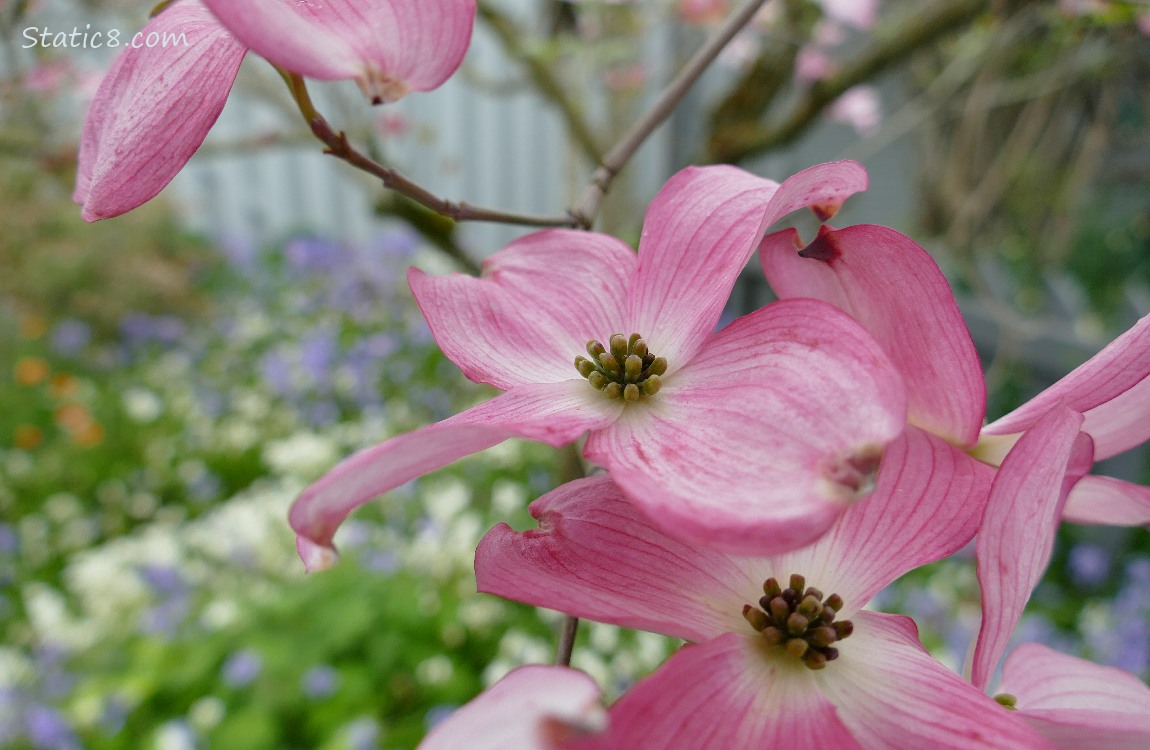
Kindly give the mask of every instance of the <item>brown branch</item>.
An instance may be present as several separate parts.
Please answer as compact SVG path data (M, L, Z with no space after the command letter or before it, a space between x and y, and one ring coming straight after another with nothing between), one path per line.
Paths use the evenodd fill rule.
M773 124L762 124L756 120L726 127L713 133L709 144L710 160L737 163L790 142L799 136L824 109L849 89L874 78L914 52L930 45L946 34L969 23L991 7L991 0L940 0L925 8L916 11L902 21L878 33L873 44L854 59L843 64L839 73L813 83L786 114Z
M655 129L665 121L678 103L734 36L748 24L766 0L751 0L729 18L689 61L665 89L652 107L601 160L576 208L569 212L579 228L589 229L593 224L604 198L616 176Z
M561 666L570 666L573 651L578 629L579 619L570 615L566 615L564 619L563 626L557 651L555 663Z
M596 164L602 160L603 152L593 131L577 105L552 73L551 68L540 59L525 50L523 42L525 34L511 18L488 2L481 0L478 5L478 16L492 29L509 56L521 62L525 67L537 91L557 107L573 140L588 160Z
M387 187L436 213L455 221L480 221L538 227L576 227L577 223L572 216L545 216L515 213L447 200L439 197L393 168L386 167L352 146L343 131L335 131L311 101L304 80L297 75L282 72L301 113L315 136L328 147L325 152L378 179ZM469 265L475 267L473 260Z

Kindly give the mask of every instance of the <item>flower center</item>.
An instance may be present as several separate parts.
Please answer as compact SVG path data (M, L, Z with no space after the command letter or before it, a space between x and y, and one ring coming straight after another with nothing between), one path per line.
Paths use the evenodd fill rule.
M853 624L849 620L836 622L834 618L843 605L843 599L835 593L824 599L823 593L814 587L806 587L803 575L791 574L788 588L782 588L775 578L768 578L763 585L765 595L759 599L759 608L749 604L743 606L743 617L773 646L777 646L812 670L823 669L827 663L839 657L839 651L831 645L848 637L853 633Z
M1017 710L1016 703L1017 705L1017 699L1014 695L1007 693L1002 693L992 696L994 700L1005 708L1012 711Z
M649 352L647 344L640 334L634 332L629 337L617 332L609 338L609 347L596 340L589 341L586 348L590 358L580 355L575 358L574 363L577 370L595 388L611 398L633 403L639 401L642 397L655 395L661 387L661 376L666 373L668 364L665 358L656 356Z

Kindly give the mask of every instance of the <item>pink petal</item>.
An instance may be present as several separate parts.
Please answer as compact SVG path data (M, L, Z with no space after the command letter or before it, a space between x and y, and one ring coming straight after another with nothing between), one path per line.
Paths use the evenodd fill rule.
M668 359L672 371L685 364L715 328L737 276L746 264L766 227L798 208L809 206L825 217L833 214L847 197L866 188L866 171L856 162L844 161L812 167L789 178L781 186L730 166L688 168L675 175L654 198L646 215L639 253L639 269L631 293L630 303L635 332L642 333L655 353Z
M83 206L82 217L90 222L123 214L150 200L168 184L200 146L222 110L246 51L198 1L191 0L172 5L153 19L141 31L143 41L153 34L176 40L174 44L136 48L130 45L115 59L90 106L81 141L73 200Z
M486 534L476 550L475 568L478 590L529 604L557 609L584 618L652 631L698 642L726 632L750 630L741 613L743 604L757 602L764 578L753 579L755 565L677 541L656 528L606 475L566 483L531 504L530 510L540 528L518 533L502 523Z
M1086 475L1071 490L1063 510L1062 519L1073 523L1124 526L1150 525L1150 488L1106 476Z
M604 741L593 746L621 750L787 750L794 748L830 748L848 750L861 747L836 717L835 707L822 695L814 672L763 654L759 637L728 634L702 644L684 647L655 672L635 685L609 710L610 728Z
M569 443L588 430L608 424L618 416L622 404L601 397L583 380L521 386L446 420L388 440L350 456L308 488L293 504L288 518L297 534L297 547L308 570L329 567L336 560L332 539L337 528L353 509L417 477L515 436L557 445Z
M601 729L606 726L606 713L599 704L601 690L590 677L579 671L557 666L527 665L514 670L435 727L418 746L418 750L457 750L464 747L475 750L554 750L565 739Z
M854 633L839 645L840 657L818 673L820 688L837 709L839 721L846 726L863 748L922 748L964 750L972 748L1001 748L1005 750L1051 747L1016 716L960 678L928 654L919 642L915 625L909 618L867 611L853 614Z
M707 341L703 352L680 371L667 376L656 397L629 409L609 429L591 434L583 451L588 458L608 468L613 477L655 523L674 536L732 553L768 555L810 544L865 490L866 470L872 470L884 446L905 428L905 405L902 380L874 341L846 314L818 300L786 300L739 319Z
M779 298L814 297L831 303L852 315L878 340L907 381L909 422L962 446L972 446L977 440L985 412L986 392L981 366L968 330L945 277L928 253L907 237L883 226L861 225L838 230L821 227L817 238L798 255L795 248L802 247L797 231L789 229L767 236L760 245L760 257L765 275Z
M1026 603L1048 564L1063 504L1071 488L1090 467L1092 448L1089 437L1079 431L1083 422L1082 415L1065 407L1055 407L1024 434L1006 457L994 481L977 543L978 577L982 594L983 620L974 651L972 681L978 689L986 689Z
M813 545L780 557L774 563L778 574L800 573L826 594L837 593L844 599L843 618L862 608L881 589L911 569L944 558L965 546L974 536L980 524L994 473L992 469L937 437L911 426L901 438L888 445L871 498L848 509L830 531Z
M1039 419L1049 408L1061 403L1086 416L1084 430L1094 439L1096 460L1101 460L1125 451L1150 439L1150 316L1146 316L1092 358L1018 409L988 425L983 430L984 434L1001 435L1022 432Z
M1059 653L1043 645L1030 643L1018 647L1006 659L1000 691L1016 697L1019 716L1059 747L1071 750L1090 747L1111 750L1143 750L1150 745L1150 688L1135 676L1120 669L1098 665L1088 661Z
M239 40L274 64L302 76L325 80L355 79L372 102L394 101L410 91L427 91L438 87L457 69L469 45L475 12L475 0L330 0L326 2L281 2L269 0L205 0L208 6Z
M551 230L531 234L512 243L485 261L481 279L463 275L429 276L413 268L409 273L410 286L440 348L470 379L504 388L535 382L554 382L580 377L574 365L576 355L586 355L586 344L593 338L606 344L613 333L630 334L623 300L638 260L629 246L609 236L586 232Z

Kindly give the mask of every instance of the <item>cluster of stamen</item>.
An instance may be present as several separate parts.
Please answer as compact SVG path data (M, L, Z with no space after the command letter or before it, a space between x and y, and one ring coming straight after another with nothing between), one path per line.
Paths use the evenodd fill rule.
M574 362L576 369L594 387L612 399L622 399L628 402L637 402L644 396L654 396L661 387L661 376L666 373L668 365L666 359L652 354L643 338L637 333L632 333L629 337L617 332L609 338L609 347L596 340L589 341L586 348L590 357L577 356Z
M775 578L768 578L763 584L764 596L759 599L759 609L749 604L743 606L743 617L760 633L771 646L777 646L812 670L823 669L829 661L837 659L840 652L832 645L850 636L854 625L848 620L835 622L836 613L843 607L843 599L835 593L824 599L823 593L814 587L806 587L803 575L791 574L788 588L782 588Z

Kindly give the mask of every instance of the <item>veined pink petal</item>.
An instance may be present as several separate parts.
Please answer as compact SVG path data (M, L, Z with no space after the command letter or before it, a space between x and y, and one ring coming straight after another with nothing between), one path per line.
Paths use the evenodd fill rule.
M1095 460L1102 460L1145 442L1150 435L1150 316L1146 316L1089 360L1021 407L983 428L983 434L1000 435L1022 432L1039 419L1047 410L1060 403L1085 415L1087 421L1082 429L1093 437L1095 448Z
M672 372L687 363L714 329L736 280L766 228L793 210L810 206L823 217L831 216L848 196L867 188L866 171L856 162L845 161L815 166L788 178L781 186L730 166L688 168L674 175L649 206L640 243L639 268L630 297L633 327L647 339L652 351L667 358Z
M1120 669L1098 665L1088 661L1059 653L1043 645L1030 643L1019 646L1006 659L999 691L1015 696L1018 715L1063 750L1077 750L1081 748L1104 748L1108 750L1143 750L1150 745L1150 688L1135 676Z
M973 748L1001 748L1005 750L1051 747L1046 741L1015 716L930 656L918 641L917 628L909 618L861 610L851 617L855 632L840 644L840 658L816 675L821 690L837 709L839 722L845 725L863 748L888 748L969 750Z
M838 230L821 227L817 238L798 254L795 249L802 247L797 231L790 229L769 235L760 243L760 257L765 275L779 298L814 297L831 303L852 315L879 341L907 382L909 422L967 448L977 441L985 413L986 391L981 366L972 340L947 281L930 255L906 236L882 226L862 225Z
M606 713L599 704L601 690L587 674L576 670L555 666L529 665L515 669L466 705L458 709L432 730L418 746L418 750L554 750L566 739L603 729L606 725Z
M557 445L568 444L588 430L599 428L616 419L622 408L621 402L604 399L581 380L520 386L446 420L388 440L350 456L308 488L293 504L288 518L297 535L297 547L308 570L329 567L336 559L332 539L337 528L353 509L417 477L515 436Z
M1092 450L1089 436L1081 433L1082 415L1065 407L1055 407L1026 432L1006 457L995 478L977 542L978 576L982 597L983 620L975 647L972 665L972 682L980 690L986 689L1034 587L1048 564L1063 504L1071 488L1090 467Z
M355 79L373 102L394 101L410 91L426 91L438 87L457 69L469 45L475 13L475 0L326 0L322 2L282 2L278 0L204 0L219 19L242 42L275 65L303 76L324 80Z
M636 684L609 711L610 727L606 738L592 747L634 750L785 750L797 748L848 750L861 747L837 718L835 708L820 692L815 674L801 665L764 652L760 637L728 634L702 644L684 647L648 677Z
M905 428L905 397L901 379L875 341L844 313L818 300L798 299L778 302L737 320L707 341L705 350L681 370L666 377L658 396L627 410L610 428L590 434L584 454L610 471L614 479L656 524L672 535L735 554L775 554L809 544L828 529L841 512L865 492L881 450Z
M1080 480L1071 491L1063 510L1062 519L1073 523L1123 526L1150 525L1150 487L1144 486L1105 476L1087 475Z
M796 572L804 575L808 582L828 594L838 593L846 604L840 613L844 619L863 607L881 589L911 569L948 556L968 543L978 531L994 474L992 468L972 458L940 438L910 426L902 436L887 447L872 496L847 510L832 529L813 545L776 558L774 568L781 576Z
M475 564L478 590L538 606L557 609L579 617L657 632L692 641L702 641L732 630L749 630L741 612L742 604L757 602L764 578L754 579L752 573L761 563L746 562L675 540L655 528L607 475L566 483L531 504L530 509L540 528L517 533L504 523L493 528L477 546Z
M222 110L246 51L197 0L185 0L169 7L143 27L141 41L156 33L158 39L170 39L172 44L135 47L130 42L113 63L90 106L81 141L73 200L83 206L82 219L90 222L123 214L150 200L168 184L200 146Z
M634 250L608 235L551 229L532 234L514 242L485 261L481 279L461 274L430 276L412 268L408 281L440 348L470 379L504 388L535 382L554 382L580 377L573 364L577 355L587 356L585 346L593 338L606 344L613 333L631 334L626 317L626 292L638 263Z

